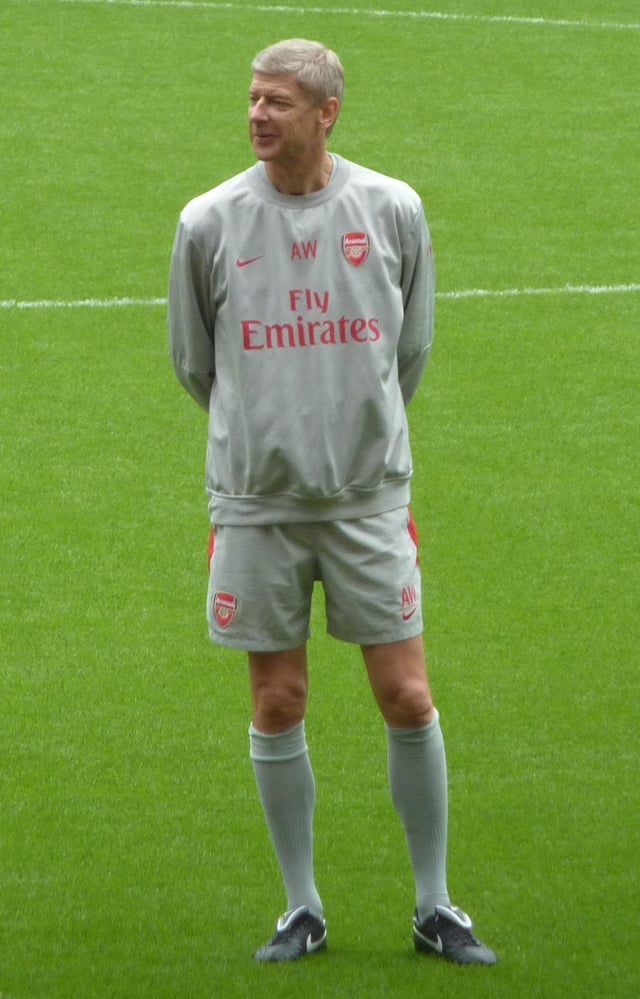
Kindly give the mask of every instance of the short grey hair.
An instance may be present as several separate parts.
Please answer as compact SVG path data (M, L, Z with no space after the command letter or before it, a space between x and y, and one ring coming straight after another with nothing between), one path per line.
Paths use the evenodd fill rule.
M338 57L334 52L318 42L295 38L278 42L266 48L257 54L252 63L251 68L253 72L269 75L292 75L318 104L322 104L327 98L334 97L342 104L344 92L344 70Z

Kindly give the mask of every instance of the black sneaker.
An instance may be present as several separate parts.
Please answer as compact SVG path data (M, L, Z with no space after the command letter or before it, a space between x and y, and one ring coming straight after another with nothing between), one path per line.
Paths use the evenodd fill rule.
M497 963L497 957L495 953L475 937L471 931L473 925L469 916L457 907L437 905L435 913L420 923L416 910L413 921L413 937L416 951L441 957L458 964L466 965L470 964L493 965Z
M276 962L292 961L326 948L327 936L326 923L311 914L306 906L300 906L288 911L278 919L275 934L271 941L255 952L254 957L257 961Z

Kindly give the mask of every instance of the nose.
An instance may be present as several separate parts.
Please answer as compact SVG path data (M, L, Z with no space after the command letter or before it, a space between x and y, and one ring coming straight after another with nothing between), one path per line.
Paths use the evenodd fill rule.
M261 97L251 103L249 110L249 116L251 120L264 120L266 117L266 101Z

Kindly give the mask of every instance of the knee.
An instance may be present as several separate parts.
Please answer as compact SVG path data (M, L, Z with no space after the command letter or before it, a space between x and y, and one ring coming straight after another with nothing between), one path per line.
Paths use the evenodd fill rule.
M380 702L380 709L386 723L393 728L420 728L430 723L435 715L435 710L428 686L418 679L406 679L402 681L391 685L386 691Z
M373 692L385 720L389 726L400 728L421 728L433 720L435 710L432 702L426 668L422 635L395 643L363 647L363 654Z
M261 732L274 734L286 731L298 724L304 719L306 702L303 693L290 684L285 687L266 684L254 691L253 716L254 725Z
M264 664L251 659L251 685L253 705L253 721L256 728L261 732L274 734L288 730L301 722L304 718L306 708L308 684L306 668L289 668L278 663L274 669L271 663Z

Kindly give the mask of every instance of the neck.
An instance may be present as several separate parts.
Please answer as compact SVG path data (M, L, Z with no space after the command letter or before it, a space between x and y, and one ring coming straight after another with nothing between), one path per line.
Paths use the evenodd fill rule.
M333 162L331 157L328 153L324 152L320 160L309 169L309 165L294 164L290 166L272 162L266 162L265 166L268 178L276 189L281 193L288 195L297 196L309 195L323 189L329 182L333 168Z

